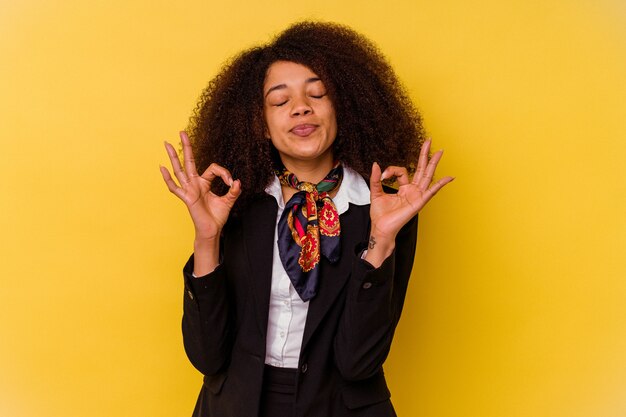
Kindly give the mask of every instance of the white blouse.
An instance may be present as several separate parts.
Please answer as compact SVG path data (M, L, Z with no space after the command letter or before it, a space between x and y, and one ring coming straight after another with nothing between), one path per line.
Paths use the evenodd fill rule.
M276 176L265 191L276 199L278 204L273 253L272 279L267 334L265 363L276 367L297 368L308 310L309 302L303 302L293 286L282 264L278 251L277 234L278 222L284 210L285 204L280 183ZM342 214L348 210L350 203L356 205L366 205L370 203L370 191L364 179L355 171L344 165L343 179L333 200L339 214Z

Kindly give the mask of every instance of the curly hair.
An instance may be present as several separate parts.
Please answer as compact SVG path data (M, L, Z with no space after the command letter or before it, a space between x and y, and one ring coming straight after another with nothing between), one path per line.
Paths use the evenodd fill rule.
M334 158L341 161L367 179L374 160L383 168L392 165L403 166L412 171L425 135L421 118L385 57L371 41L348 27L334 23L304 21L293 25L278 35L271 43L244 51L230 60L204 90L190 120L188 130L199 172L203 172L213 161L231 170L233 177L242 181L242 191L234 210L239 211L264 192L280 162L276 150L265 135L263 86L268 68L276 61L290 61L306 66L319 76L325 85L335 108L337 123L337 135L332 148ZM222 194L227 188L219 180L212 184L215 192Z

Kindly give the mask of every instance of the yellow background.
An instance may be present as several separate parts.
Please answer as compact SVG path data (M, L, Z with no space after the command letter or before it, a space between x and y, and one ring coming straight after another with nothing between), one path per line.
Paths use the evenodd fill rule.
M162 140L176 141L202 88L225 59L241 49L265 40L297 19L316 18L347 23L376 41L394 65L423 114L436 148L447 150L438 173L455 175L457 179L422 212L415 268L403 316L386 369L399 416L450 417L624 417L626 413L626 3L622 0L572 1L384 1L369 5L363 1L272 2L147 1L4 0L0 1L0 417L190 416L202 380L184 356L181 337L182 283L180 270L192 247L192 228L183 205L167 192L157 167L167 162Z

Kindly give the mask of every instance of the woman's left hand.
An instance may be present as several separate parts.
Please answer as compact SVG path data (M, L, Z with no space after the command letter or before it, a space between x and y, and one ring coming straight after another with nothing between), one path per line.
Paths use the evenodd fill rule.
M370 208L371 228L369 247L366 259L376 267L389 255L395 246L395 238L400 229L423 208L434 195L443 187L455 178L447 176L431 184L438 163L442 157L443 151L438 151L429 159L428 157L431 141L427 140L423 144L421 149L416 172L411 181L406 167L388 166L383 173L377 163L373 164L370 180L371 204ZM398 192L394 194L384 193L382 186L382 180L396 176L399 187ZM378 247L378 251L373 250Z

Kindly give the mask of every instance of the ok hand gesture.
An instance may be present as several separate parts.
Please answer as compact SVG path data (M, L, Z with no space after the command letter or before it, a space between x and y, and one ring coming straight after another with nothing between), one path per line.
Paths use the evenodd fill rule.
M185 132L179 132L183 149L184 169L181 165L176 152L172 145L165 141L165 147L170 159L173 171L180 185L173 180L167 168L161 166L160 170L168 189L185 203L193 221L196 234L196 243L200 240L218 240L222 229L228 218L230 211L241 192L241 184L239 180L233 181L231 174L227 169L214 163L205 170L202 175L198 175L189 138ZM231 188L224 196L219 196L211 192L211 183L218 177Z
M371 224L371 229L369 249L365 259L375 266L379 266L395 247L395 238L400 229L426 205L431 198L443 187L455 178L448 176L443 178L431 185L436 167L442 156L443 151L436 152L429 161L428 157L431 141L427 140L422 146L415 175L411 181L406 167L388 166L383 173L377 163L373 164L370 180L371 200L370 212ZM398 192L394 194L388 194L383 191L382 180L393 176L397 177L399 188Z

